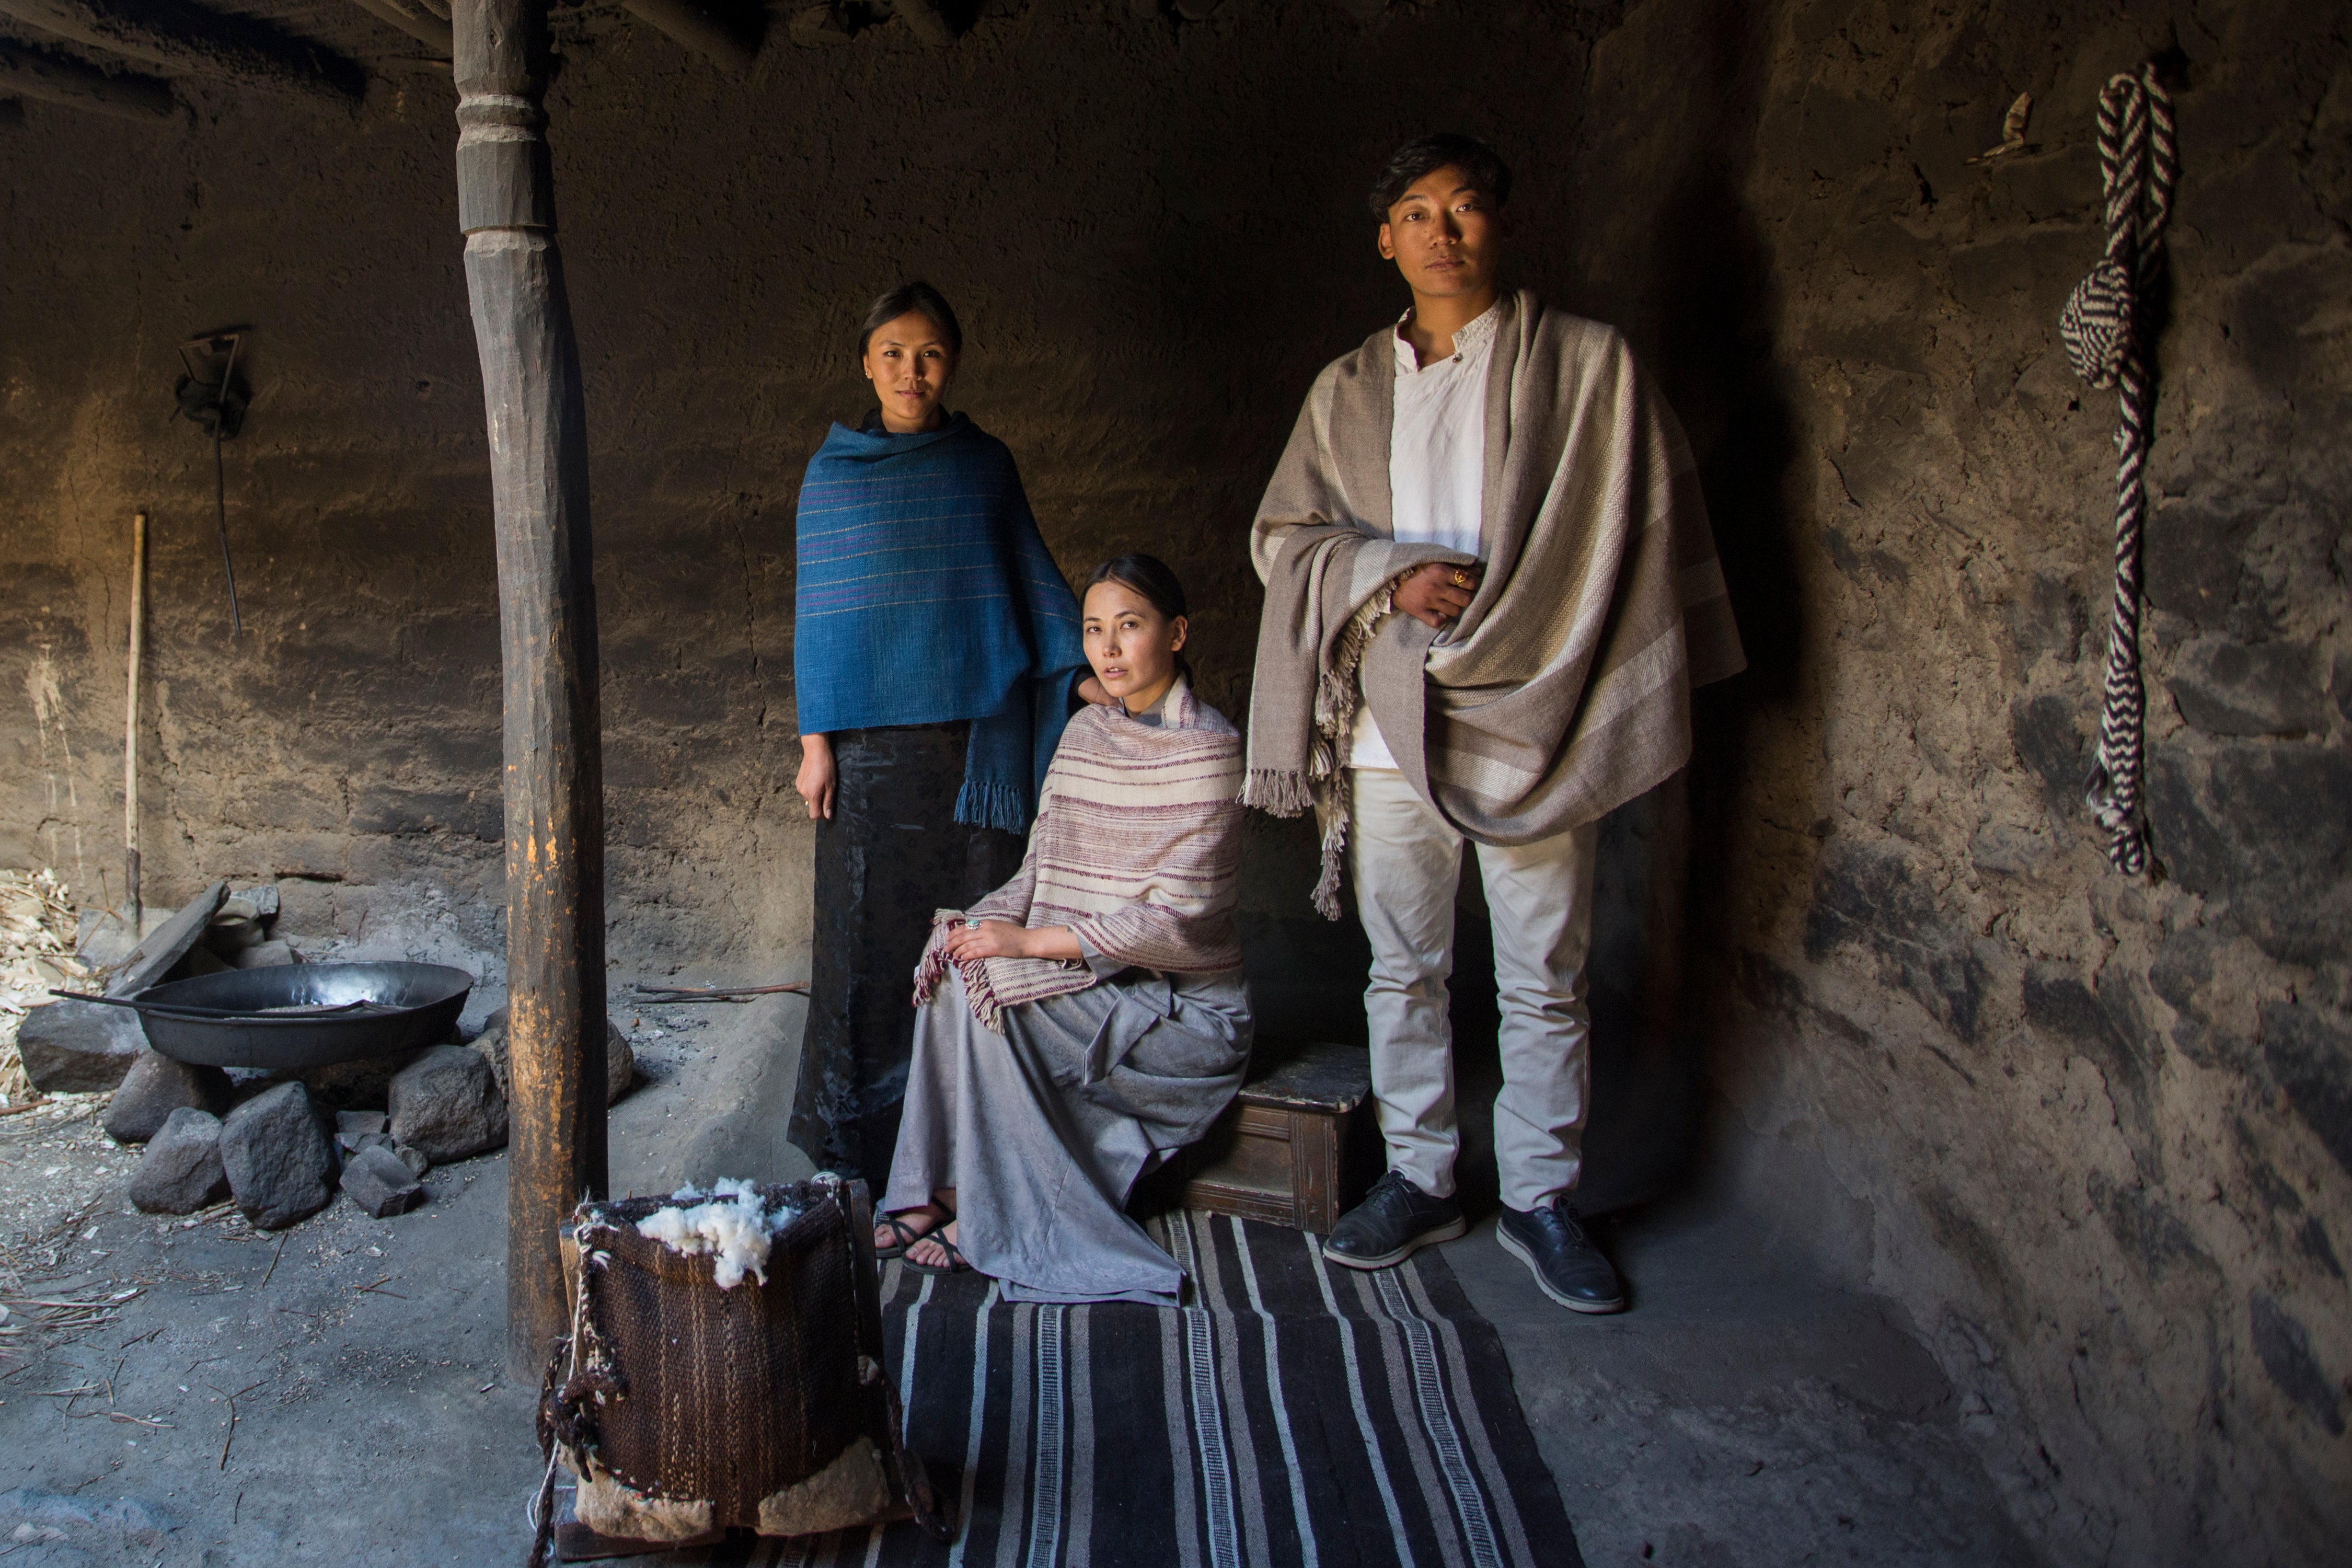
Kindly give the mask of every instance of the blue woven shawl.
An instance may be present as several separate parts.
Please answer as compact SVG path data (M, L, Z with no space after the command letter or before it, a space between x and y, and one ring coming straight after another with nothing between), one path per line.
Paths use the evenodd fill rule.
M795 655L798 714L803 733L971 721L965 777L953 809L955 821L1026 833L1039 788L1067 718L1075 680L1085 667L1077 605L1039 533L1009 449L959 413L939 430L906 435L855 431L835 424L809 465L798 501Z

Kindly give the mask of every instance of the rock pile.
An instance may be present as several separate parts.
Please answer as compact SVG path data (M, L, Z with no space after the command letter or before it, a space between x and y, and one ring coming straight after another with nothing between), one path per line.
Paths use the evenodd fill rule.
M33 1089L56 1093L113 1089L102 1123L117 1142L147 1144L129 1185L131 1203L147 1213L187 1215L230 1198L257 1228L287 1227L329 1205L339 1192L374 1218L406 1213L426 1199L423 1178L432 1167L503 1148L509 1129L506 1011L499 1009L476 1041L276 1074L181 1064L149 1048L134 1012L67 999L31 1008L22 1026L23 1060ZM74 919L62 888L46 876L12 904L0 898L0 935L41 961L25 968L24 1002L60 981L123 996L170 979L304 961L275 927L281 905L275 886L235 892L219 881L137 941L110 915L84 918L79 959L61 938ZM608 1105L632 1086L635 1061L626 1036L607 1019ZM0 895L17 889L0 879Z

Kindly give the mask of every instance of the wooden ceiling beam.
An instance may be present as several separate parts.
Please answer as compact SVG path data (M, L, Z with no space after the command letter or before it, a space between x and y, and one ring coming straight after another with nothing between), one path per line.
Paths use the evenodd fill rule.
M944 47L955 43L958 34L936 0L893 0L892 10L894 15L905 21L919 40L928 47Z
M745 39L729 22L694 0L623 0L625 10L691 52L699 54L723 68L739 73L749 70L757 58L757 45Z
M436 15L415 0L352 0L358 7L435 50L442 59L450 58L455 51L452 23Z
M364 75L356 64L319 47L295 40L240 18L232 18L170 0L0 0L0 14L41 32L148 64L168 74L195 75L343 104L354 103L364 92Z
M16 96L149 123L173 117L178 106L166 82L148 76L106 73L83 64L0 42L0 96Z

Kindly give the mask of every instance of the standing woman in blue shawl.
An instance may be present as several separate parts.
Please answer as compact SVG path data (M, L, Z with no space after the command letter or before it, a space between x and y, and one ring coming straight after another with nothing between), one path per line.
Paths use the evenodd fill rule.
M1086 668L1076 602L1039 533L1009 449L942 402L961 351L961 331L949 303L929 285L913 281L885 293L868 311L858 345L879 404L856 430L835 424L807 468L798 504L795 688L803 755L796 784L816 827L814 965L809 1011L790 1139L821 1166L878 1182L894 1150L913 1040L907 987L937 909L973 901L1018 870L1037 792L1076 699L1109 701Z

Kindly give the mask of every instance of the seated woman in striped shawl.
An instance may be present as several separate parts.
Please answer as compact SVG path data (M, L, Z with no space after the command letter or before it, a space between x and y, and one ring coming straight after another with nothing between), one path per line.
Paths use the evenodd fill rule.
M1085 595L1082 626L1087 658L1116 705L1088 707L1070 721L1048 771L1020 874L967 910L940 910L915 978L915 1051L877 1247L931 1273L970 1267L998 1279L1010 1300L1175 1302L1183 1273L1123 1210L1137 1178L1205 1131L1239 1089L1252 1040L1252 1020L1233 918L1240 852L1242 758L1234 726L1194 697L1181 652L1188 628L1181 584L1156 558L1128 554L1097 569Z

